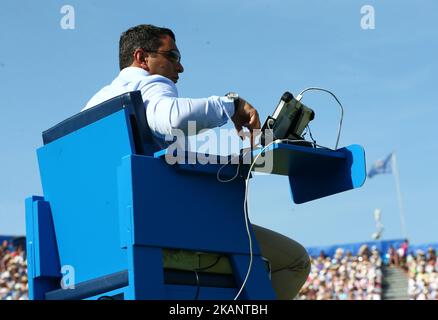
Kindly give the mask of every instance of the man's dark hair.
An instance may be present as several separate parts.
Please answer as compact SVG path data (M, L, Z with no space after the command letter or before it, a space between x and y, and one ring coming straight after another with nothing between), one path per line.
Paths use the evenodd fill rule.
M121 34L119 44L119 66L121 70L129 66L133 63L133 55L136 49L141 48L148 50L155 51L162 45L161 38L167 35L171 37L175 42L175 35L170 29L158 27L151 25L143 24L131 28Z

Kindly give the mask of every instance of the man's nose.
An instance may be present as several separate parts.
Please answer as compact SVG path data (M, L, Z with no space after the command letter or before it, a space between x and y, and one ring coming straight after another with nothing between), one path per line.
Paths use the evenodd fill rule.
M178 62L177 65L177 72L180 73L184 72L184 68L182 64L180 63L182 62Z

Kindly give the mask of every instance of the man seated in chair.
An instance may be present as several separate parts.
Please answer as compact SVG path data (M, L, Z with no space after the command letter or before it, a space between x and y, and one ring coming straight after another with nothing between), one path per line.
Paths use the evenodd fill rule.
M106 86L94 95L83 110L90 108L118 95L140 89L145 107L147 120L156 142L161 147L167 147L166 136L172 135L173 129L179 129L186 134L189 121L195 121L197 130L213 128L223 126L230 118L239 133L245 127L251 132L251 143L253 143L252 131L260 128L260 120L257 110L245 100L235 94L224 96L213 96L201 99L180 98L175 85L184 69L181 63L181 56L175 42L175 35L170 29L162 28L151 25L138 25L127 30L121 35L119 45L119 58L120 72L110 85ZM253 224L252 226L260 248L262 255L270 261L272 273L272 284L278 299L293 299L305 282L310 271L309 257L305 249L298 243L278 233Z

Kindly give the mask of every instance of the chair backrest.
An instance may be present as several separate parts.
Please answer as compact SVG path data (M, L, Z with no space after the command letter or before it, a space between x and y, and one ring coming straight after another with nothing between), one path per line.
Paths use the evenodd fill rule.
M150 155L159 149L154 142L152 136L146 117L145 109L140 91L133 91L115 97L91 108L85 110L69 118L46 130L42 134L44 145L52 142L95 122L114 113L123 109L127 111L130 117L134 144L136 154L143 154Z
M75 268L76 281L83 281L126 269L126 250L121 250L119 228L117 170L124 156L135 154L146 155L150 154L158 148L153 145L146 119L140 92L132 92L121 95L78 114L45 131L43 135L44 145L37 150L44 199L50 203L57 242L61 266L70 265Z

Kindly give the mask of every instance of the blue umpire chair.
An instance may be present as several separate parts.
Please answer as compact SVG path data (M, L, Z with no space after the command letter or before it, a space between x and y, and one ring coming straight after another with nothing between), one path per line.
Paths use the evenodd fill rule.
M141 94L137 91L121 95L76 115L43 132L43 146L37 150L43 195L26 198L26 221L29 291L29 298L37 300L114 299L233 299L243 284L251 258L244 214L245 178L250 166L229 164L221 170L221 178L233 177L238 169L239 177L228 183L219 183L216 174L223 164L201 164L196 161L171 165L165 161L167 150L160 150L154 143L146 120ZM274 166L268 169L258 166L255 170L289 177L292 198L295 203L302 203L362 186L365 180L365 160L363 148L355 145L333 151L286 144L274 144L265 150L266 155L272 156ZM269 262L262 257L256 240L250 226L253 249L251 272L238 299L276 299L270 280Z

